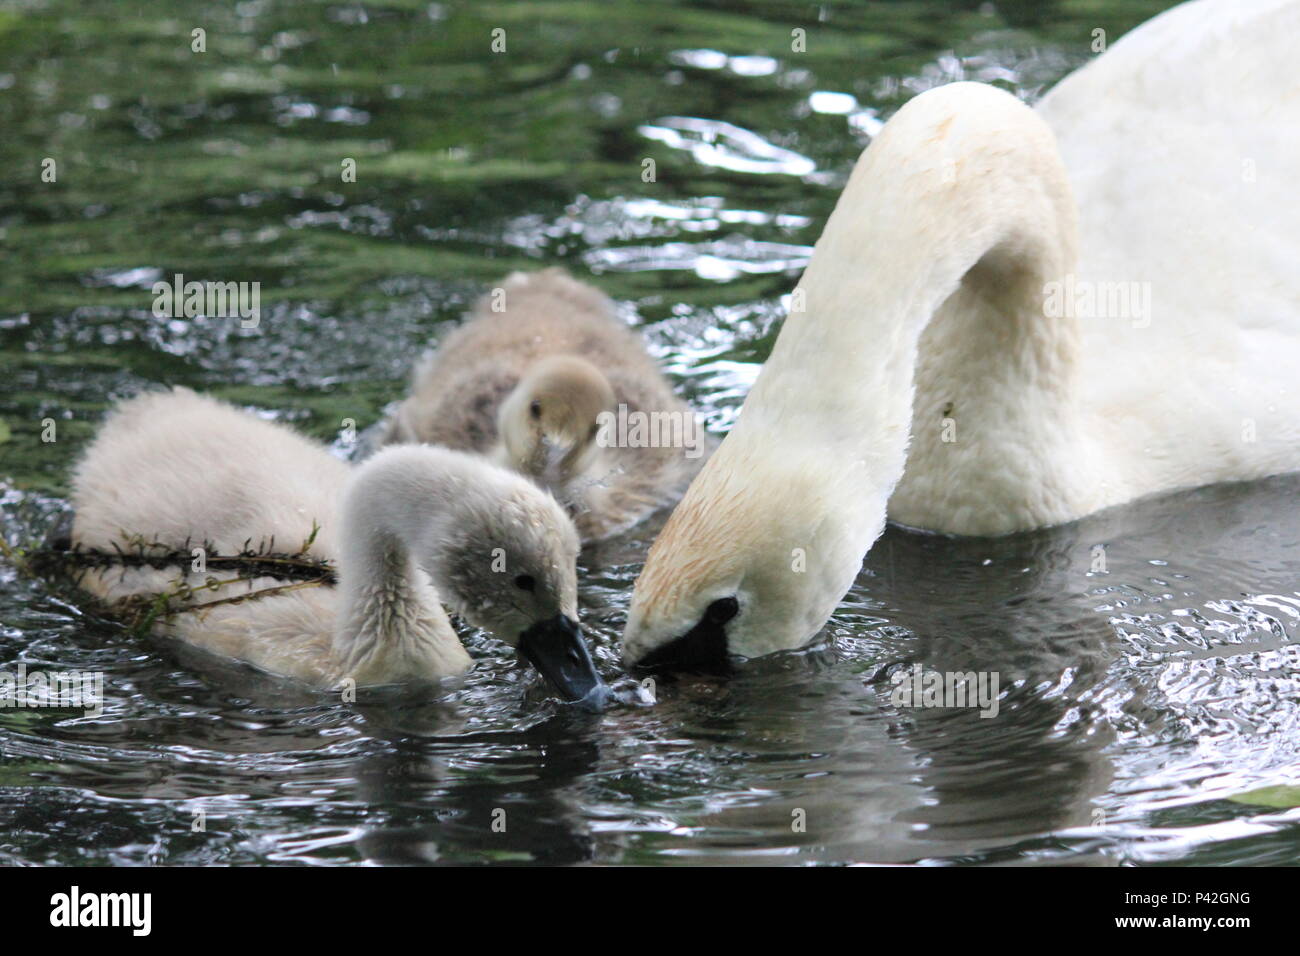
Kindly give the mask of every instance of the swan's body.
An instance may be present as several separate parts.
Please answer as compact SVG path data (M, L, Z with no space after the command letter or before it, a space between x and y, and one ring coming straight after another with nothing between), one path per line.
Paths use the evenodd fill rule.
M994 88L962 82L920 94L893 117L858 162L795 294L792 310L734 429L697 478L652 549L634 596L624 644L628 660L671 659L689 643L749 656L804 644L820 631L888 517L907 525L960 534L999 534L1062 523L1142 496L1219 481L1249 479L1300 468L1300 404L1293 399L1300 368L1300 226L1292 177L1300 165L1300 94L1289 68L1289 41L1300 27L1300 4L1198 2L1167 12L1061 83L1036 112ZM1119 282L1133 295L1128 312L1092 318L1082 297L1059 310L1063 288L1107 294ZM738 609L719 624L713 602L735 597Z
M596 289L578 282L557 268L531 274L515 273L477 304L469 321L452 333L415 372L411 393L389 423L381 442L421 442L481 453L524 474L551 491L570 510L583 540L600 539L629 526L678 497L702 460L704 436L688 406L676 397L637 335L616 316L612 302ZM621 406L631 414L655 413L673 416L689 431L688 444L637 447L618 444L616 432L604 425L618 420Z
M538 622L576 619L576 532L553 498L518 476L471 456L445 449L407 447L386 451L354 470L299 434L184 389L141 396L118 407L109 417L75 473L73 543L81 549L180 552L184 563L176 569L115 567L86 571L80 586L106 601L173 591L181 580L196 588L216 578L230 583L196 591L178 607L246 595L253 598L157 618L155 631L270 672L321 686L382 684L460 674L472 664L439 599L514 646ZM192 571L191 549L203 545L217 555L236 555L248 547L295 553L309 541L303 556L334 562L339 585L282 590L287 581L269 576L243 580L230 572ZM514 584L521 574L533 577L527 593Z

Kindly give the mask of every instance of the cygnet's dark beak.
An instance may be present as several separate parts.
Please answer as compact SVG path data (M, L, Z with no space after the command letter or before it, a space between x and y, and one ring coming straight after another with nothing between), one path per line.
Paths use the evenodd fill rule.
M562 481L573 469L579 456L583 450L583 446L573 442L566 436L543 435L540 444L540 451L543 461L541 474L548 481Z
M518 650L566 700L577 702L592 710L600 710L603 706L609 691L596 670L577 622L561 613L551 618L534 623L520 637Z

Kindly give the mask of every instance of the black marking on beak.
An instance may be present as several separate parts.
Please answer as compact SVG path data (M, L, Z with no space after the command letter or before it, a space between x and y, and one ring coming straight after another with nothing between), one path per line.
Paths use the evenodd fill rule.
M596 670L577 622L561 613L552 618L535 623L522 633L517 649L566 700L578 702L589 709L598 710L602 708L609 691Z
M636 669L660 673L669 672L682 672L698 674L723 675L730 674L732 669L729 655L725 624L712 621L707 616L685 635L655 649L637 662Z

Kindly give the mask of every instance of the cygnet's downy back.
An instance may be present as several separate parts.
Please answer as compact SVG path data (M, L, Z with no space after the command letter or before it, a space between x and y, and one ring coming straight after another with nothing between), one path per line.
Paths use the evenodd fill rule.
M556 268L530 274L514 273L477 303L467 323L452 331L415 373L411 393L390 421L381 440L384 444L418 442L477 452L518 471L552 491L572 516L583 540L595 540L623 530L676 499L697 470L711 443L691 409L676 397L638 335L619 318L609 297Z

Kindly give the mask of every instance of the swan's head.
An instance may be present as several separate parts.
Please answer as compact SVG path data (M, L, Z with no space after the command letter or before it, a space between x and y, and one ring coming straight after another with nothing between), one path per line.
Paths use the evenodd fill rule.
M615 395L606 377L591 363L577 356L557 355L543 358L532 366L501 406L498 417L498 429L509 464L519 471L547 484L563 483L582 471L595 447L599 414L614 409Z
M855 577L862 558L840 515L826 514L826 464L804 460L797 449L777 448L758 454L734 442L734 433L701 471L655 541L635 588L622 642L625 664L643 670L726 672L733 657L753 657L806 644L818 633Z

